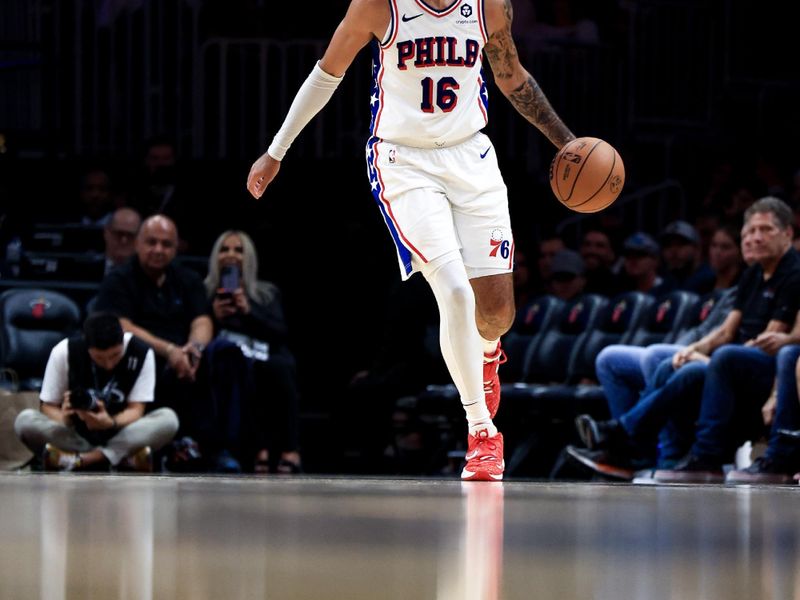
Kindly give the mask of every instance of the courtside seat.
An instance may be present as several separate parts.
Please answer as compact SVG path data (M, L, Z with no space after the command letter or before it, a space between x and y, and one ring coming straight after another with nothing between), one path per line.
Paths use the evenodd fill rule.
M76 333L80 326L80 309L74 301L61 293L45 289L18 288L5 291L0 296L0 366L14 371L18 377L21 390L32 390L40 388L46 364L51 350L62 339Z
M540 363L531 366L530 375L541 378L549 373L548 383L530 383L513 385L506 394L505 385L503 391L506 408L514 413L514 427L507 436L515 441L509 444L510 453L507 463L507 473L511 475L526 468L539 476L549 472L565 444L575 442L574 416L584 412L604 416L602 410L607 410L605 400L581 394L585 386L583 381L594 376L594 358L604 345L618 341L630 331L642 323L655 299L638 292L629 292L610 299L604 299L594 307L594 313L580 330L574 331L565 345L562 338L552 345L545 343L532 358Z
M536 298L518 310L514 326L502 339L502 345L508 359L500 369L501 381L513 382L522 380L526 373L525 369L530 351L536 346L543 335L558 323L566 305L564 301L552 295L544 295ZM448 409L462 410L459 403L453 404L453 400L458 400L459 395L454 383L440 385L428 385L417 400L417 406L427 410L442 411L430 405L445 400Z
M519 310L515 326L502 338L502 345L508 360L501 368L500 373L501 381L512 382L525 380L527 374L526 368L530 363L528 353L533 351L543 336L557 324L562 316L566 304L563 300L551 295L544 295L534 299Z
M692 292L681 290L675 290L662 296L652 306L642 324L631 331L621 339L620 343L639 346L645 346L656 343L673 343L679 334L686 329L696 316L698 308L699 296Z
M699 319L704 301L695 293L682 290L675 290L660 297L650 308L642 324L622 336L618 343L639 346L661 343L669 344L674 342L686 328ZM607 400L600 384L593 382L583 382L573 386L571 402L571 408L576 414L587 413L602 417L607 414ZM708 298L709 303L701 313L706 316L720 294L712 293ZM593 350L587 356L597 358L598 351Z
M675 341L686 331L703 323L709 314L726 290L722 290L716 289L700 297L694 307L687 323L675 333L674 338L670 341Z
M594 327L608 305L608 299L602 295L587 294L569 303L564 309L560 319L554 327L542 332L541 337L530 347L525 359L523 380L518 382L503 384L502 389L503 401L510 410L528 412L531 398L537 396L554 385L566 382L572 357L581 336Z
M602 309L595 320L576 338L569 354L565 372L555 372L562 379L548 385L530 385L525 387L517 386L515 394L529 411L552 418L570 418L577 411L595 413L591 409L596 405L601 408L603 403L602 391L598 397L585 393L592 388L595 376L594 363L597 354L607 345L620 342L627 334L639 327L646 318L654 302L653 298L640 292L626 292L611 299Z

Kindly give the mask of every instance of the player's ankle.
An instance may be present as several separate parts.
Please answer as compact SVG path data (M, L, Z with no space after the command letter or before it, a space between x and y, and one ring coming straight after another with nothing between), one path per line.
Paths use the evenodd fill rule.
M489 420L469 424L469 434L475 436L482 430L486 430L488 434L488 437L494 437L498 432L496 427L491 420Z

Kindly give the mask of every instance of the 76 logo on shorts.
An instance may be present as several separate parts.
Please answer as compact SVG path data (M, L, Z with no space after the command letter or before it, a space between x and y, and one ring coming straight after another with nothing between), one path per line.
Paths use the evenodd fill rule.
M491 249L489 253L489 257L497 257L498 253L504 259L508 259L510 254L510 240L504 240L502 231L495 229L492 233L490 244Z

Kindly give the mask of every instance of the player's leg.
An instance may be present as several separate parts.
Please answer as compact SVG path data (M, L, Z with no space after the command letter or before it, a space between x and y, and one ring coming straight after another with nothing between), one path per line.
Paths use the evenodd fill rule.
M515 314L512 272L471 278L470 283L475 293L476 301L476 309L475 318L478 330L483 339L496 342L508 331L513 323Z
M453 251L422 266L421 271L430 286L439 308L439 343L449 372L459 392L469 428L467 443L466 464L461 474L461 479L474 480L497 481L502 479L505 468L503 457L503 435L497 431L488 409L483 384L483 370L478 359L482 348L481 338L475 325L475 296L459 252Z
M447 152L409 148L378 142L368 144L368 168L375 198L398 250L398 257L403 279L419 270L431 286L440 312L440 344L447 367L459 393L469 423L468 464L461 476L468 479L501 479L504 466L502 456L502 437L493 425L486 406L483 388L481 356L482 344L475 322L475 296L459 250L460 244L454 226L451 204L438 177L427 175L432 171L445 172L449 167L445 164Z
M478 360L481 352L481 341L475 322L475 297L459 252L455 251L424 266L421 271L432 288L440 313L440 345L449 371L459 392L466 414L469 428L466 464L462 472L462 480L502 480L504 470L503 447L503 437L493 424L486 402L482 380L482 370Z
M513 322L515 312L512 275L514 252L514 242L511 230L506 187L499 170L494 151L486 151L491 144L487 136L479 134L453 150L456 155L450 166L448 193L453 204L453 220L470 281L476 296L476 324L482 339L483 353L483 377L486 399L491 415L495 416L500 400L499 366L506 360L500 344L500 337L509 330Z
M470 282L475 293L476 301L475 321L481 338L483 353L483 381L485 398L491 416L494 417L499 407L500 395L499 366L507 360L500 344L500 339L510 328L513 323L515 311L513 291L513 278L511 272L471 278Z
M487 428L491 436L497 433L485 404L480 365L476 358L480 356L481 342L474 320L475 308L475 298L459 252L454 251L422 267L421 272L431 287L440 312L440 345L446 364L460 395L468 420L470 433L474 434L481 429Z

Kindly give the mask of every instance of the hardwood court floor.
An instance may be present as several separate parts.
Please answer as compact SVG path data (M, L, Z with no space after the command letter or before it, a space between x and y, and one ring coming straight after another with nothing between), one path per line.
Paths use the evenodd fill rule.
M452 480L321 478L266 479L199 477L147 477L11 474L0 476L0 599L208 599L219 600L276 598L397 599L671 599L800 599L800 487L646 486L525 482L463 484Z

